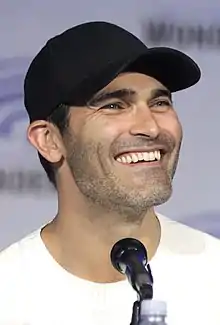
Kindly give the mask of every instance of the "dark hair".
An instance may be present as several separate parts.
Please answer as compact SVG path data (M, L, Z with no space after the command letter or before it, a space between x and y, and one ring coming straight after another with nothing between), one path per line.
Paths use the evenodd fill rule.
M55 125L59 130L61 134L62 135L63 135L68 127L69 123L69 117L70 107L67 105L61 104L57 109L53 111L53 112L47 119L47 121ZM55 173L56 171L54 165L48 161L39 153L38 154L39 158L42 165L46 173L49 180L54 186L56 189Z

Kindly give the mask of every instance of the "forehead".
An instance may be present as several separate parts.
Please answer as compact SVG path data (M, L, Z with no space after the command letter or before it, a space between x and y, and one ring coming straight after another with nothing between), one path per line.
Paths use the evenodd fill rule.
M111 90L123 88L128 88L133 89L133 90L138 92L140 91L149 89L150 90L157 88L162 88L167 89L164 85L154 78L144 74L139 73L135 73L125 72L126 73L122 73L118 76L110 83L103 89L106 90Z

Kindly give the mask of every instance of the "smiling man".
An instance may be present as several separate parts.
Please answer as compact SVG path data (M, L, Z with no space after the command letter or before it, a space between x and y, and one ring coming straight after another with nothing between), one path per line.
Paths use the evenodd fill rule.
M91 22L74 27L48 41L32 62L25 78L25 105L31 121L27 132L30 143L37 149L42 164L50 180L56 188L58 196L58 213L51 222L8 248L0 254L0 324L9 325L66 325L79 323L83 325L127 325L131 322L132 307L136 294L125 278L114 269L110 260L111 247L120 239L130 237L140 240L147 249L154 279L154 299L165 300L168 306L168 325L220 324L220 313L218 304L220 261L220 242L206 234L189 228L157 214L154 209L168 200L172 193L172 182L177 166L182 138L182 129L173 102L172 93L192 86L200 80L200 71L196 63L184 53L168 48L148 48L136 37L120 27L104 22Z

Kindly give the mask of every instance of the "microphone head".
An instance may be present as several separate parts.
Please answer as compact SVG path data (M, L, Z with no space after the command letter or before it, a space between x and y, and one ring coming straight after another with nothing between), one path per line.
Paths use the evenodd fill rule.
M111 251L110 256L113 267L118 271L123 274L125 274L125 270L121 267L121 265L127 256L132 254L136 254L136 256L141 260L139 261L145 265L149 262L148 261L147 252L144 246L141 242L136 239L132 238L125 238L115 243Z

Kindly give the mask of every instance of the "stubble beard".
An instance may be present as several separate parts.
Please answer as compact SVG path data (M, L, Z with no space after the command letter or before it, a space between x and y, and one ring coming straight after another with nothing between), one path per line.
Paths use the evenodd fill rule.
M67 159L72 175L77 186L80 191L88 201L89 205L91 206L100 208L108 214L114 213L122 217L124 221L128 222L137 223L141 222L149 209L162 204L169 200L172 194L172 180L174 176L178 162L180 147L176 150L175 157L167 170L155 170L154 174L151 175L150 180L146 185L151 190L149 191L145 188L141 189L125 186L119 178L113 172L109 171L100 172L100 166L95 158L97 155L97 145L92 142L84 144L77 142L72 139L68 143L68 155ZM94 163L96 160L97 164Z

